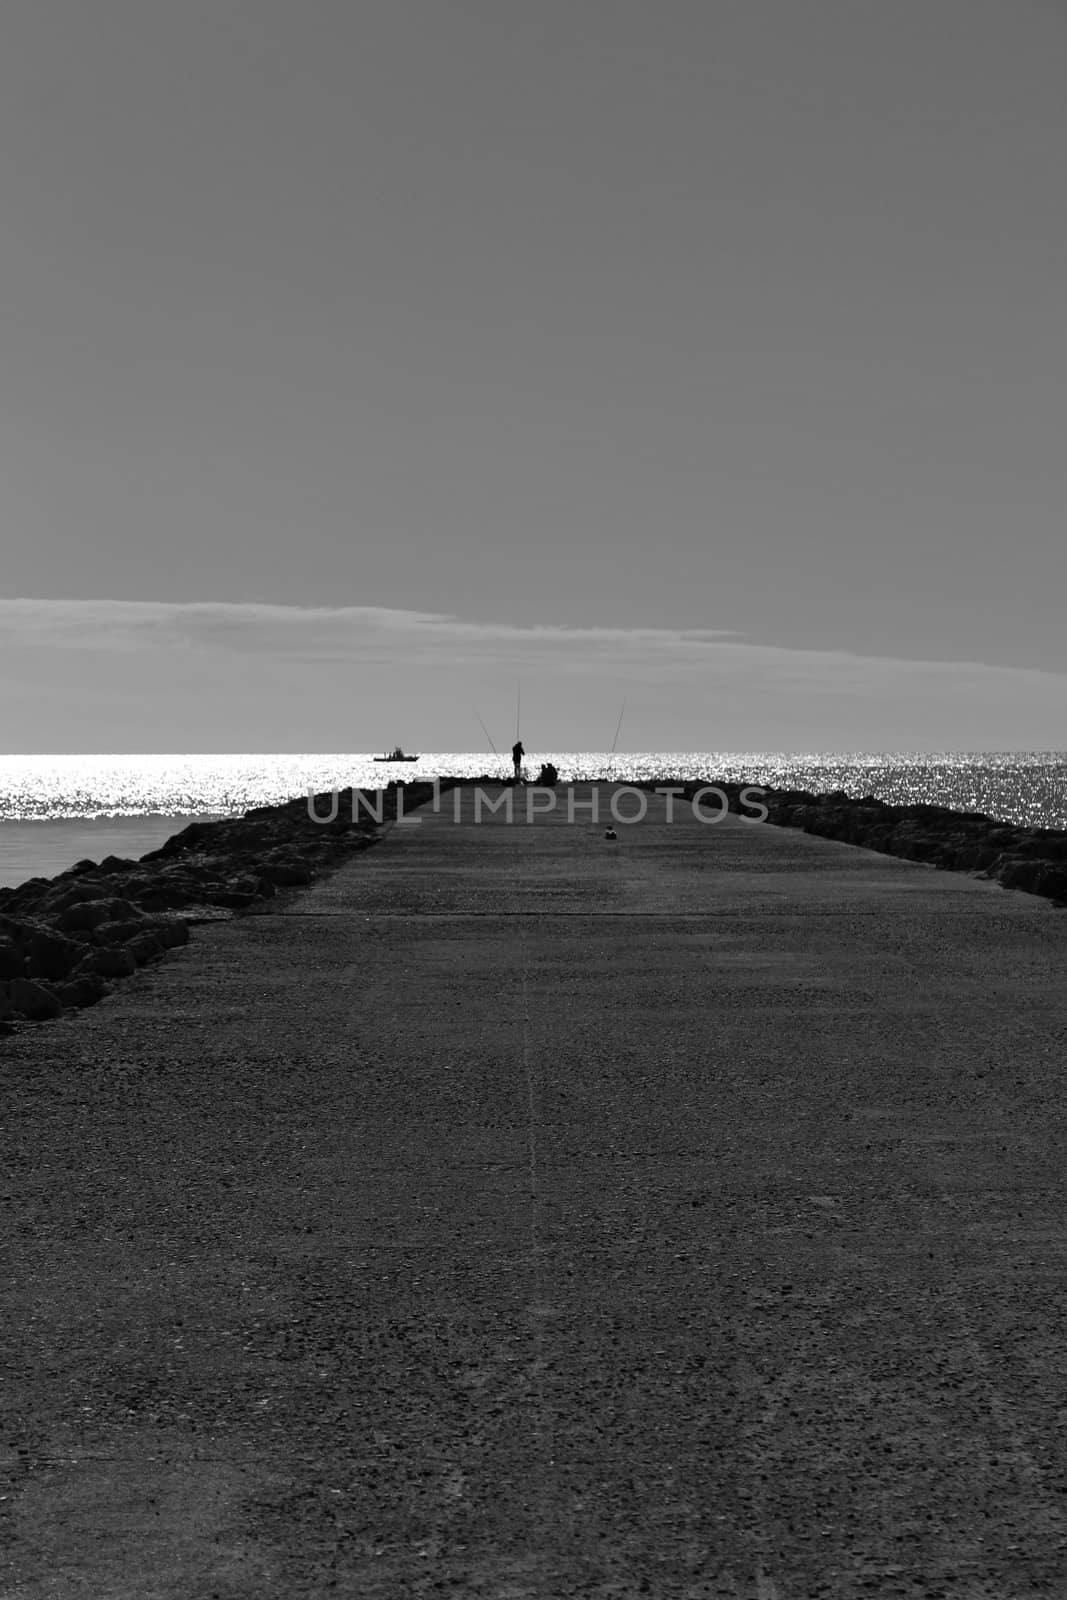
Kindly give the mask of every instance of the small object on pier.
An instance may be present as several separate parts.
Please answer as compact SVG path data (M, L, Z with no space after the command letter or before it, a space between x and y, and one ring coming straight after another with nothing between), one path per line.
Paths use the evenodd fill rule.
M608 840L617 840L617 835L616 830L609 826L605 831L604 837Z

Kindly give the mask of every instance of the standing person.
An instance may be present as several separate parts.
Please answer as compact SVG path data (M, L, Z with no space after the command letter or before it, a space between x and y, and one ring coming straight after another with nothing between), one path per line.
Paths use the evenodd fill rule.
M521 774L521 766L525 753L524 748L521 741L517 741L512 748L512 754L514 766L514 782L518 784Z

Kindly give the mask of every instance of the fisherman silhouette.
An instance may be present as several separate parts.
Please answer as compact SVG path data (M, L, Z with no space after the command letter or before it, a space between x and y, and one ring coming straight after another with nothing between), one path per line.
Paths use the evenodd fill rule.
M521 765L525 752L521 741L517 741L512 748L512 754L514 766L514 780L517 784L521 775Z

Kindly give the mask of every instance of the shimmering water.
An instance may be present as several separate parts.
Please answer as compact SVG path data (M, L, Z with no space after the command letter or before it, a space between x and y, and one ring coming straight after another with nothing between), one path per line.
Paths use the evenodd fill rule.
M410 781L442 775L507 774L511 762L481 751L422 755L415 763L376 763L370 754L98 755L0 756L0 885L53 874L85 856L96 860L109 853L139 856L178 829L190 817L238 814L252 807L346 785L374 788L398 777ZM535 751L526 758L531 777L543 760L554 762L562 780L646 781L661 777L749 780L769 786L873 795L897 803L928 801L1028 825L1067 828L1067 752L953 753L885 753L651 752L629 753Z

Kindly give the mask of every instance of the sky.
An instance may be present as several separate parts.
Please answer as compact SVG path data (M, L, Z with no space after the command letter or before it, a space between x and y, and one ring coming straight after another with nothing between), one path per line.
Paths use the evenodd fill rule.
M33 751L472 749L511 741L520 684L526 749L606 749L625 701L620 750L1038 749L1067 746L1067 207L1067 11L1054 0L452 0L8 0L0 75L0 750Z

